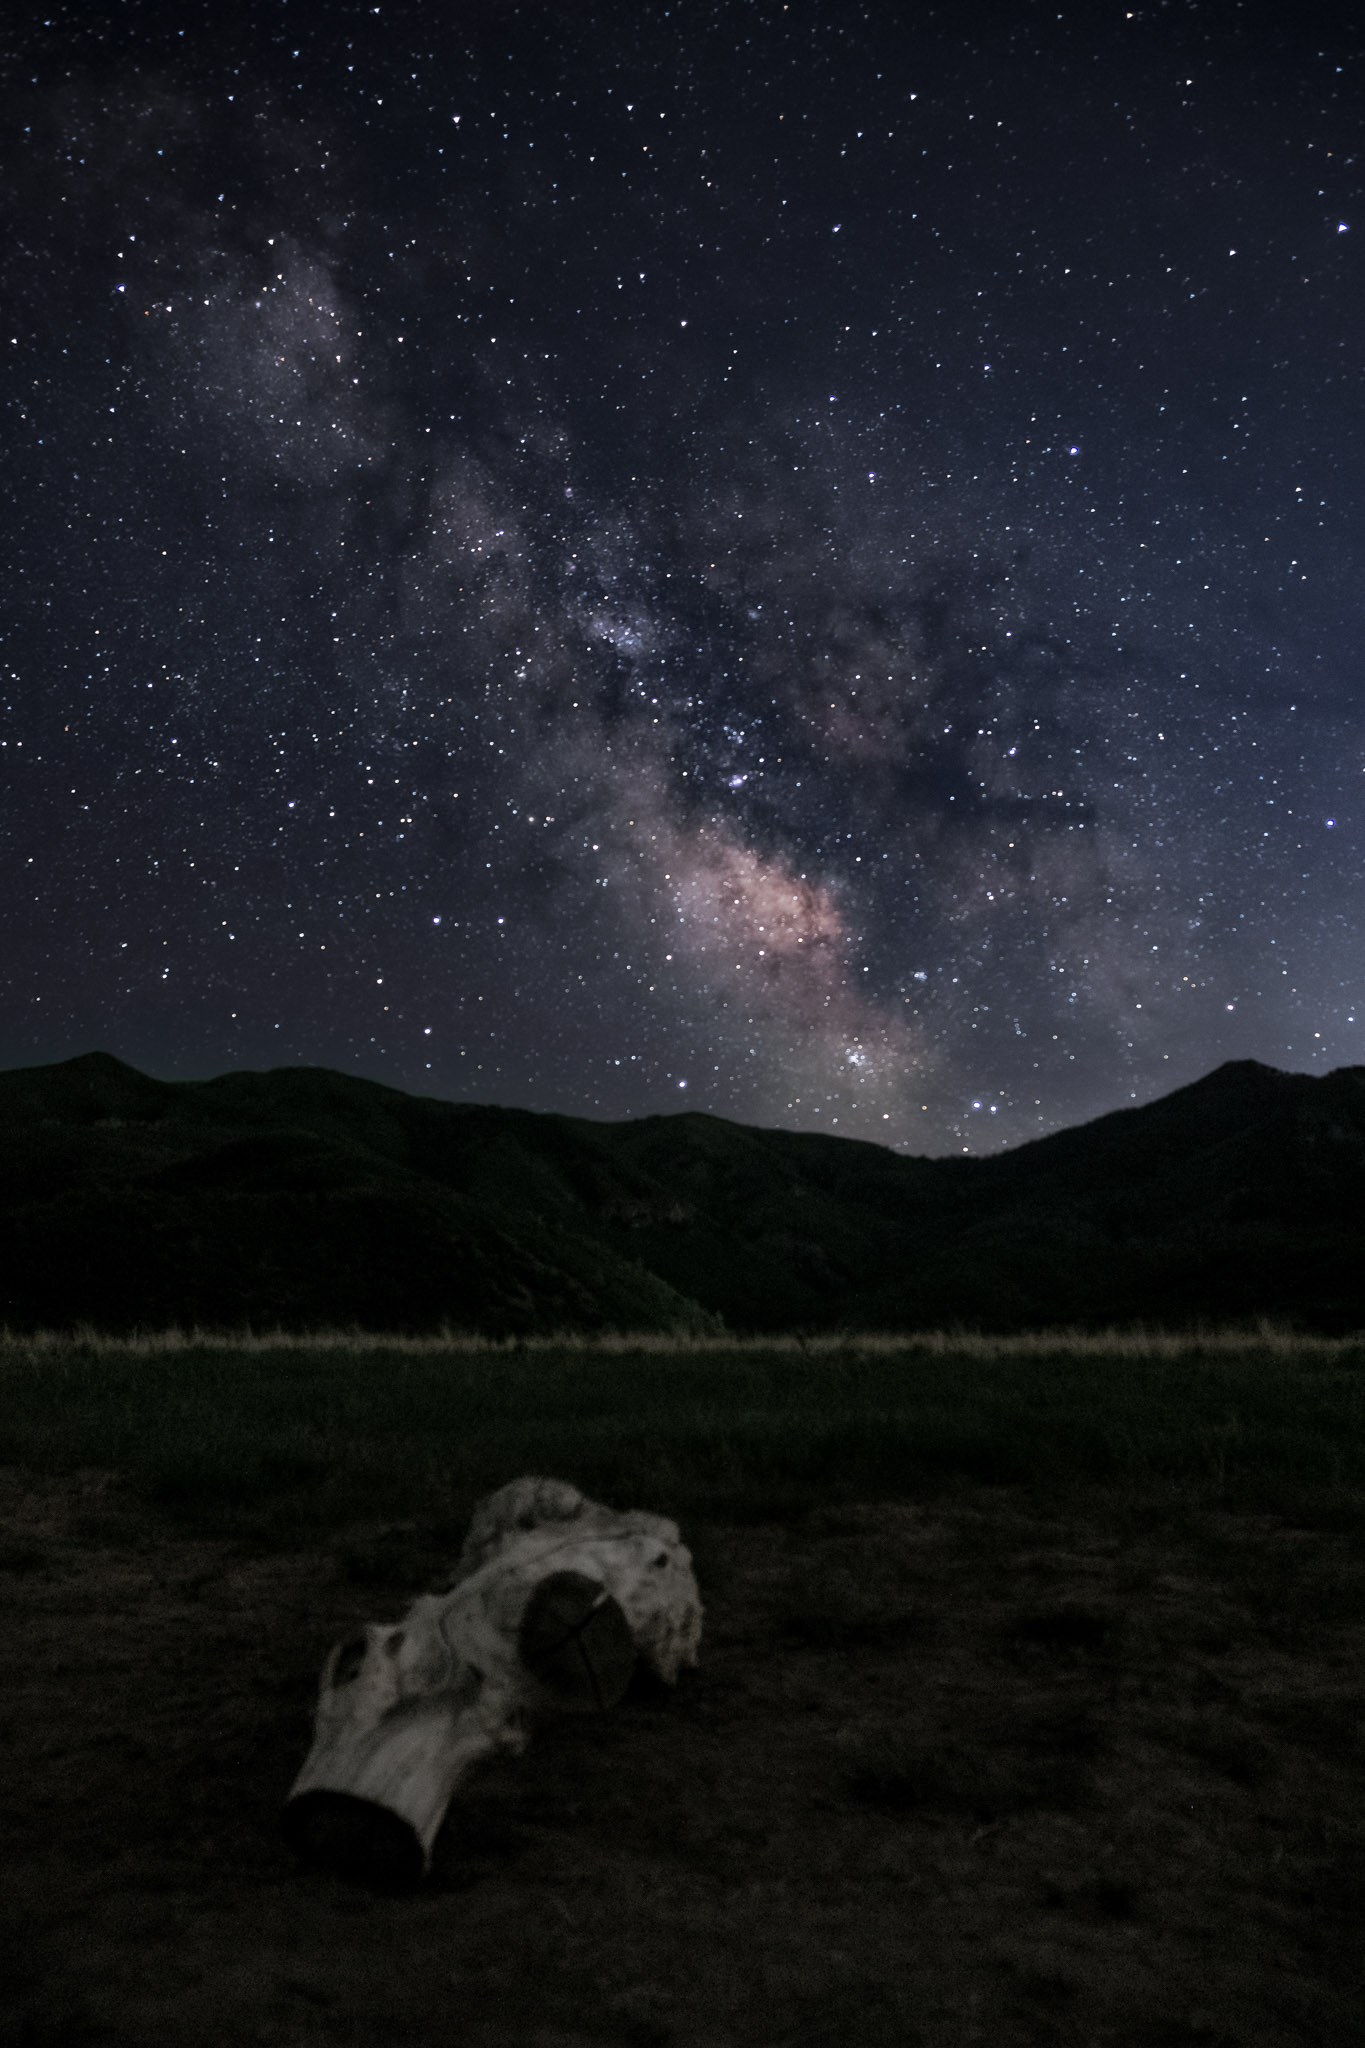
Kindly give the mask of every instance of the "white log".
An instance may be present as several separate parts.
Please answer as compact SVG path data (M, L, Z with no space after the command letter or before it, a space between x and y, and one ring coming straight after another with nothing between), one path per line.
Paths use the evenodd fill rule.
M322 1672L313 1743L286 1805L286 1832L302 1855L396 1884L423 1875L451 1799L470 1770L487 1755L524 1750L535 1720L546 1711L608 1707L621 1697L637 1654L667 1684L697 1660L703 1614L690 1559L675 1522L639 1510L617 1515L561 1481L527 1477L503 1487L476 1507L450 1591L417 1599L397 1626L372 1626L331 1653Z

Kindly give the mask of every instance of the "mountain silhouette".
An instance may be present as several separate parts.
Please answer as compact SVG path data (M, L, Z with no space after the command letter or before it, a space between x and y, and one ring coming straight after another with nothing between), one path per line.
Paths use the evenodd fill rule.
M506 1337L564 1330L682 1332L921 1328L957 1324L1004 1331L1061 1324L1281 1320L1307 1330L1365 1326L1365 1067L1309 1077L1236 1061L1167 1096L986 1158L916 1159L858 1140L753 1128L696 1112L619 1123L428 1099L316 1067L230 1073L206 1082L163 1083L97 1051L59 1064L0 1073L0 1321L12 1328L333 1327L419 1332L447 1326Z

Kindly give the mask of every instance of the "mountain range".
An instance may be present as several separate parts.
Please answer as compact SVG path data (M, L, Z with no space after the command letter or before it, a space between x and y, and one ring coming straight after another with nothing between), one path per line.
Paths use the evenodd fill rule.
M229 1073L205 1082L162 1082L98 1051L62 1063L0 1073L0 1323L12 1328L345 1327L421 1333L445 1326L505 1337L559 1331L797 1331L1223 1322L1269 1317L1300 1328L1337 1331L1365 1326L1365 1066L1310 1077L1240 1060L1166 1096L985 1158L917 1158L852 1139L760 1129L693 1112L620 1123L429 1099L317 1067Z

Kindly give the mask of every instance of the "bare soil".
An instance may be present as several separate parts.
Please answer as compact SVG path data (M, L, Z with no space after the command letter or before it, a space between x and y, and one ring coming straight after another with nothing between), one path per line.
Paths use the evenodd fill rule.
M828 1510L794 1526L688 1527L708 1615L700 1667L671 1694L636 1686L612 1713L546 1723L523 1759L491 1767L457 1801L426 1888L384 1897L299 1868L281 1840L279 1809L308 1745L316 1677L328 1645L363 1619L394 1619L435 1569L420 1531L361 1530L306 1554L262 1555L184 1534L95 1474L57 1481L0 1473L5 1822L0 2030L15 2047L438 2044L448 2048L880 2048L880 2044L1140 2044L1145 2048L1346 2042L1359 2037L1365 1965L1365 1563L1349 1538L1260 1518L1090 1497L1047 1507L1014 1489L965 1488L933 1502Z

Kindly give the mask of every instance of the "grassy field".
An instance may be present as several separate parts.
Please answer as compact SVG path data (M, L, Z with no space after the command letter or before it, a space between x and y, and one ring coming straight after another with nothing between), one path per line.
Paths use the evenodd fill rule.
M27 2048L388 2048L621 2048L1282 2048L1357 2037L1365 1975L1365 1340L1306 1340L1268 1330L1203 1334L522 1344L209 1334L0 1341L0 1621L10 1643L0 1714L11 1770L0 1830L0 2033ZM694 1555L706 1613L700 1665L672 1693L636 1687L612 1713L545 1722L523 1758L489 1765L458 1793L421 1892L385 1898L297 1865L281 1837L280 1808L308 1746L318 1670L329 1645L446 1581L476 1497L528 1470L570 1479L601 1500L674 1514Z
M1264 1329L1256 1332L1049 1334L997 1339L965 1334L772 1341L629 1339L501 1344L457 1337L383 1340L334 1332L310 1337L169 1332L142 1338L0 1337L0 1462L54 1474L93 1465L117 1473L140 1497L224 1534L288 1541L357 1519L395 1516L425 1524L462 1524L474 1499L521 1470L565 1475L599 1498L644 1501L679 1518L770 1519L849 1499L918 1497L960 1480L1052 1490L1093 1484L1175 1496L1192 1504L1238 1506L1350 1521L1365 1503L1365 1339L1311 1339Z

